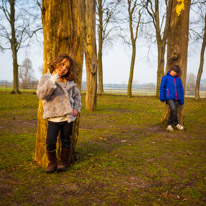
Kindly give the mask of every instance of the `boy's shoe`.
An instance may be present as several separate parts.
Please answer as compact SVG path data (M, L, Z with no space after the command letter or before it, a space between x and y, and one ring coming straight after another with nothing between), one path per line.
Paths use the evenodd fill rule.
M179 130L183 130L184 128L182 125L178 124L177 123L176 128Z
M171 132L174 131L173 127L170 125L168 125L166 129L166 130Z

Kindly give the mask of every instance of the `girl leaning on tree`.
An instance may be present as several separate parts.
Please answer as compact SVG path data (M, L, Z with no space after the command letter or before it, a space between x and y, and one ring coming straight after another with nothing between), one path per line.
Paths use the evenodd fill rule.
M68 159L70 147L70 137L72 134L73 123L81 109L81 99L80 92L76 86L74 82L75 76L75 69L71 57L66 54L61 54L54 58L49 65L50 72L43 75L40 80L37 89L37 97L43 101L43 111L44 109L43 118L48 120L48 126L46 142L47 153L49 162L45 172L50 173L57 171L66 171L68 164ZM61 144L62 146L61 151L60 160L57 164L56 151L56 147L57 137L60 130L61 132Z

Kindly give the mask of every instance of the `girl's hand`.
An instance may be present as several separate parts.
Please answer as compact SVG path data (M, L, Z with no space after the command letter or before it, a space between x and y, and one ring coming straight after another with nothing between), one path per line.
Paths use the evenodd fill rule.
M65 74L65 70L58 70L57 72L59 76L64 76Z
M78 115L78 111L75 109L73 109L73 115L72 113L73 117L76 117Z
M52 76L56 74L58 74L59 77L64 76L68 71L69 70L65 70L55 69L57 70L53 71Z
M54 70L52 73L52 77L53 76L58 73Z

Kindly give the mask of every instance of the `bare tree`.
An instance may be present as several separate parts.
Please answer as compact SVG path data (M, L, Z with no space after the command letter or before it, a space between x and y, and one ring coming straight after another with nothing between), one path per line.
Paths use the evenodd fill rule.
M32 82L35 78L34 73L34 71L32 67L32 63L30 59L28 58L26 58L19 67L19 80L24 84Z
M87 0L86 3L86 13L85 17L86 25L86 30L85 49L86 69L87 80L86 95L86 110L90 111L94 111L96 110L97 96L97 61L96 40L96 18L95 14L96 8L96 1L94 0Z
M128 16L126 21L127 25L129 22L129 33L130 31L129 41L125 38L127 38L127 35L124 34L122 35L121 36L126 43L132 47L132 53L130 66L130 70L128 84L127 92L127 96L130 97L132 96L132 88L133 78L134 68L136 56L136 43L138 35L139 27L140 27L140 23L143 11L143 5L141 1L135 0L125 0L125 2L123 2L123 6L127 5L127 14Z
M200 60L198 72L196 81L195 92L195 100L199 100L200 98L199 92L200 88L200 83L203 71L204 59L205 50L206 46L206 12L205 14L206 7L206 3L205 1L201 1L197 3L196 10L195 12L198 17L198 23L197 21L195 25L201 23L201 29L200 33L196 31L198 29L192 29L192 31L195 35L195 41L202 39L202 43L200 55ZM195 10L194 8L193 10Z
M8 49L12 51L13 65L13 89L12 93L20 93L19 89L18 72L18 53L19 49L28 46L29 40L37 31L41 29L37 23L38 17L38 12L33 12L35 7L36 2L32 1L10 0L1 0L0 5L0 16L1 20L0 27L0 35L1 41L0 45L1 51Z
M97 19L98 39L98 86L98 93L100 94L104 94L103 83L103 64L102 60L103 46L106 40L111 40L111 34L117 27L117 25L115 25L117 21L116 17L116 13L118 13L117 9L121 1L122 0L98 0L96 1L97 13Z
M146 8L148 13L152 20L152 22L156 32L156 39L158 55L157 74L157 81L156 92L156 96L159 97L160 87L161 80L164 74L165 60L165 52L167 37L168 28L169 24L169 12L171 8L171 5L169 5L168 0L163 1L155 0L155 2L151 0L147 0L149 1L146 1ZM161 7L164 7L164 11L162 13L160 10ZM161 4L165 4L166 5L161 5Z
M195 87L195 83L196 77L193 73L189 73L187 74L186 83L186 90L189 91L193 90L194 92Z

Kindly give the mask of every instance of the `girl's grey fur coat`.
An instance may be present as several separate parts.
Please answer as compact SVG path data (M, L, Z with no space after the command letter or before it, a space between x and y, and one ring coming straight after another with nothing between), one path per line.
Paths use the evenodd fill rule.
M68 116L68 122L74 121L77 118L72 116L73 110L74 109L76 109L79 113L81 109L81 99L80 92L76 86L73 81L67 81L65 89L62 84L58 82L55 84L49 79L53 76L49 73L45 73L41 78L38 84L37 89L37 95L39 99L43 100L43 118L45 119L57 117Z

